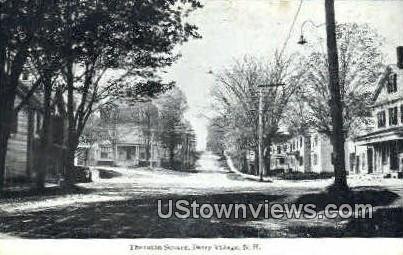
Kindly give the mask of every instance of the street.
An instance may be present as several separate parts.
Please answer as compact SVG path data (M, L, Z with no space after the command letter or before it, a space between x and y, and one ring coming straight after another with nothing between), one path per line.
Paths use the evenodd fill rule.
M400 180L380 180L371 187L364 185L366 180L354 180L349 183L358 196L379 207L379 214L388 213L388 218L381 217L377 220L389 220L378 226L376 218L370 222L365 221L352 223L342 219L316 219L312 220L298 219L253 219L250 215L245 219L192 219L179 219L175 217L164 219L159 218L157 212L157 200L179 199L196 200L200 203L247 203L256 204L264 201L285 203L313 197L324 190L331 180L313 181L294 181L276 180L272 183L259 182L246 180L222 166L217 156L205 151L198 162L196 170L191 172L178 172L162 169L137 168L133 169L113 168L103 168L103 179L95 177L95 181L87 184L79 184L79 189L71 194L50 194L42 196L29 196L17 198L5 198L0 201L0 233L7 237L42 238L142 238L193 237L297 237L328 236L371 236L372 228L382 234L383 227L385 236L399 235L402 228L402 189ZM366 232L353 232L364 227ZM343 228L352 228L346 233ZM380 186L388 186L388 191Z

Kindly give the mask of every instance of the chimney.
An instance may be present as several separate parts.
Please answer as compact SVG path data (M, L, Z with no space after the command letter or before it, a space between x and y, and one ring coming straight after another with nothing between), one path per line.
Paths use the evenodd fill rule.
M397 49L397 65L399 69L403 69L403 46L398 46Z

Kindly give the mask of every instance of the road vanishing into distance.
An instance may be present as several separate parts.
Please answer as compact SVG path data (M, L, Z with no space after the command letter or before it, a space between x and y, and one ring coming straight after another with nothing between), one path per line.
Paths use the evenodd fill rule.
M356 202L372 202L377 209L371 222L365 219L327 219L319 217L312 219L280 219L266 218L263 214L256 218L248 212L246 217L222 219L214 216L208 219L191 217L185 218L172 217L164 219L158 216L158 200L161 200L161 212L168 213L169 199L174 203L179 200L196 201L200 204L214 203L227 205L237 203L250 204L254 206L267 203L313 203L319 206L329 199L323 192L332 179L300 181L276 180L272 183L247 180L235 173L230 172L223 161L210 152L204 152L198 161L196 169L191 171L177 171L155 168L102 168L99 177L95 175L92 183L79 184L77 189L67 194L56 190L44 195L25 195L17 197L10 195L0 199L0 238L157 238L206 237L216 238L221 237L293 237L370 236L374 235L401 236L402 226L402 180L377 180L355 179L350 181ZM382 222L388 218L390 222Z

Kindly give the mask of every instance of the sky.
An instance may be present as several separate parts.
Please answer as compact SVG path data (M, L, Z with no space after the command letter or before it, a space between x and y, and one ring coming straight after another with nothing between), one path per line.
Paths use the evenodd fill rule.
M175 81L187 96L189 108L186 113L186 117L191 123L196 132L198 144L198 149L203 150L206 143L208 119L206 116L212 116L211 107L212 102L210 94L211 88L216 85L214 74L231 65L235 60L247 55L270 58L276 49L281 49L286 42L286 53L290 53L304 51L304 47L296 43L299 38L303 22L310 19L317 27L313 26L310 22L303 26L303 32L309 43L324 47L325 39L325 26L319 26L325 22L324 0L303 0L298 16L296 14L301 0L201 0L205 7L189 16L189 22L198 26L203 39L193 40L179 47L182 58L168 70L168 77ZM396 47L403 44L403 0L340 0L335 2L336 23L355 22L359 24L366 23L377 30L386 39L382 50L385 54L387 63L396 63ZM295 16L295 24L292 28L292 25ZM290 31L290 39L286 40Z

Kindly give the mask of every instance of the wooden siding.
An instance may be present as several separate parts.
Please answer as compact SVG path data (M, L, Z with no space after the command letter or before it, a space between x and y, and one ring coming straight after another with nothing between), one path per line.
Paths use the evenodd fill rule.
M9 139L6 160L6 179L16 178L23 177L27 177L27 156L28 152L27 148L28 144L28 113L22 109L18 114L18 124L17 133L11 134Z

